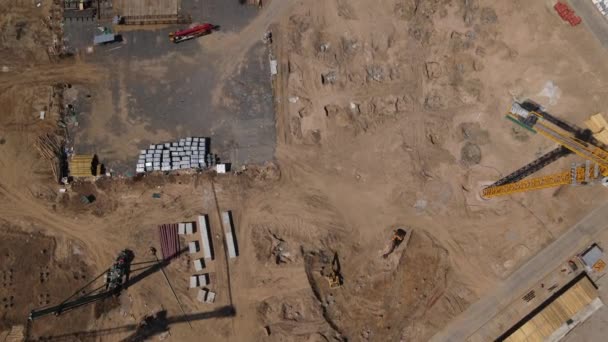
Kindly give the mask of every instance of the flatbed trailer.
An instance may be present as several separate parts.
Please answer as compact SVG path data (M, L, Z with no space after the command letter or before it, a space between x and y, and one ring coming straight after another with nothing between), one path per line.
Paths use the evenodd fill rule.
M197 25L191 28L172 32L169 34L169 38L173 43L177 43L185 41L191 39L209 34L216 29L216 26L208 23L205 24Z

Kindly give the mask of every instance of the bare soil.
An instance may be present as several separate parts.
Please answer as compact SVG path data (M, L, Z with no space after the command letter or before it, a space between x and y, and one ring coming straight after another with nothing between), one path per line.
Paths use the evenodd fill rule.
M237 174L189 173L108 179L75 184L61 194L48 164L35 147L38 137L56 133L62 99L52 93L57 84L71 83L85 88L107 81L95 67L76 58L60 59L45 52L53 44L52 31L45 22L51 7L37 8L24 3L4 16L0 56L17 55L25 58L2 59L9 71L0 73L0 108L8 109L0 117L0 214L7 228L0 246L13 258L0 261L3 272L14 269L12 291L2 288L2 298L14 297L14 304L2 316L1 329L25 323L27 312L49 294L51 303L69 293L58 284L77 287L74 271L89 277L109 267L121 249L133 249L137 261L152 261L149 246L158 247L157 224L196 220L201 213L208 213L217 257L207 265L217 303L199 304L194 291L187 288L193 257L184 253L165 268L187 313L181 313L160 271L149 272L113 302L73 311L82 324L62 326L64 317L49 317L34 323L38 336L106 339L110 340L160 338L172 341L217 340L331 341L345 339L358 341L425 340L608 196L603 189L575 187L518 195L493 201L481 201L477 194L481 187L555 147L549 142L516 128L501 116L514 97L531 97L546 105L551 113L580 125L587 115L607 108L605 52L584 28L565 26L547 2L434 0L430 1L270 1L241 32L210 36L203 47L227 54L217 68L228 76L240 68L248 50L271 28L273 34L272 53L279 61L279 73L273 80L277 127L276 162L250 166ZM227 259L218 211L232 209L240 255L234 260ZM332 290L320 272L335 252L339 255L344 285ZM411 228L411 241L386 259L382 258L396 226ZM539 95L548 80L561 89L561 96L552 99ZM205 95L220 101L226 93L224 79ZM40 283L41 266L60 281ZM569 167L572 156L551 166L546 172ZM17 41L15 23L28 22ZM80 197L93 194L97 201L83 205ZM45 120L39 120L39 111L48 110ZM135 122L132 129L145 131L145 127Z

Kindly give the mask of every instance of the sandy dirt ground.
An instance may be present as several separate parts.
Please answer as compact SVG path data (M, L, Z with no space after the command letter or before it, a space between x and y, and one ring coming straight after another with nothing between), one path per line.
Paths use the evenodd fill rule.
M217 257L208 266L217 300L212 305L198 303L187 282L193 270L191 258L185 253L165 268L187 313L183 315L159 271L149 273L113 302L76 310L83 324L67 326L48 316L33 323L32 337L101 341L163 339L171 341L215 340L324 341L425 341L468 306L607 197L603 188L563 188L481 202L477 195L482 184L504 175L554 147L550 142L517 129L502 116L514 97L534 98L554 114L580 126L586 116L608 107L606 53L585 27L569 27L553 12L550 1L363 1L270 1L241 32L212 38L233 57L222 62L222 70L238 69L250 48L271 27L273 34L272 52L279 59L279 73L274 80L277 129L276 162L250 167L241 174L220 175L208 174L154 175L133 179L102 179L94 183L76 183L64 194L59 193L48 164L35 147L40 136L56 133L60 96L53 95L57 84L93 85L106 81L94 66L76 58L59 59L47 48L56 44L46 19L52 7L9 7L2 1L1 38L0 108L0 213L3 238L15 243L2 243L0 267L7 286L2 288L1 329L25 324L25 313L49 299L52 305L79 285L74 272L90 277L104 271L124 247L133 250L139 262L153 259L148 247L158 247L157 224L196 220L198 214L208 213ZM221 235L219 210L233 211L240 256L228 261ZM382 258L394 228L400 226L411 228L410 241L386 259ZM321 273L337 252L345 284L332 290ZM568 167L573 157L561 161L542 172ZM86 206L80 196L94 194L97 200ZM39 111L49 111L44 121L39 119Z

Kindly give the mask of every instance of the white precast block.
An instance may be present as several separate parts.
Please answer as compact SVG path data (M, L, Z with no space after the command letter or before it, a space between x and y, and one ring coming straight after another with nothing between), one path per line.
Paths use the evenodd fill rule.
M190 278L190 288L194 288L198 287L198 281L199 277L195 275L192 275Z
M180 235L184 235L186 232L185 228L185 224L183 223L179 223L178 226L178 234Z
M189 253L192 254L197 253L199 249L198 242L199 241L192 241L188 243L189 247Z
M185 222L185 226L186 234L190 235L194 233L193 226L194 225L190 222L186 223Z
M199 231L200 229L202 247L203 257L206 259L212 259L211 246L211 242L209 234L210 234L209 229L207 222L206 215L201 215L198 217Z
M194 260L194 266L196 271L202 271L204 267L204 263L202 259L196 259L198 260Z
M205 300L206 303L213 303L215 302L215 298L216 296L215 292L209 291L208 290Z
M208 274L201 274L203 275L198 275L198 286L202 287L210 285L209 284L209 278Z
M226 233L225 235L228 248L228 253L230 258L236 258L236 251L234 239L232 233Z
M200 289L197 295L197 299L198 301L204 303L207 295L208 290L204 289Z
M235 230L232 223L232 216L231 211L223 211L222 214L222 219L223 225L225 232L226 243L228 248L228 253L230 258L235 258L237 255L237 246L236 241L234 236Z

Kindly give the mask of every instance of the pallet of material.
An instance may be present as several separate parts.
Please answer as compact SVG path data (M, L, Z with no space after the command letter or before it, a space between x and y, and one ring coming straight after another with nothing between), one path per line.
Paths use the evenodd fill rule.
M602 113L598 113L589 117L589 119L584 122L587 127L595 134L600 132L608 127L608 123L603 116Z
M601 142L606 145L608 145L608 130L604 130L600 132L592 135L594 136L594 137Z

